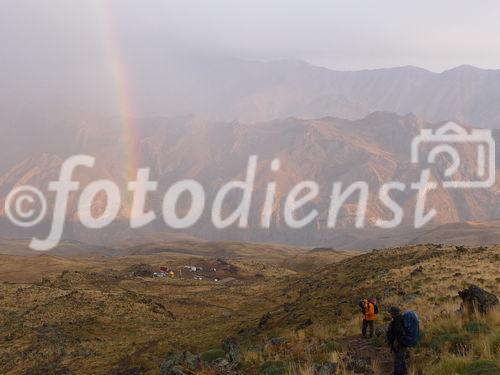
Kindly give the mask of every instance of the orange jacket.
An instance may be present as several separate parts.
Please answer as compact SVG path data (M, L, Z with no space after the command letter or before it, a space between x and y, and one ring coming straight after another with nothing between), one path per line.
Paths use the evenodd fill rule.
M374 304L366 300L363 300L363 306L362 304L363 309L364 319L368 321L376 320L375 319L375 308Z

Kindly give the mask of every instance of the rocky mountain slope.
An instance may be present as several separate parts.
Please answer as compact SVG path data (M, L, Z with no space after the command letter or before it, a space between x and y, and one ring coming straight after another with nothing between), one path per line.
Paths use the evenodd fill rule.
M372 227L377 219L391 219L391 213L378 197L380 188L385 182L396 181L405 183L405 190L391 195L403 209L404 215L401 230L412 226L417 192L409 187L419 180L423 165L411 164L410 159L411 140L424 128L435 128L440 124L430 124L413 115L402 116L380 111L357 121L328 118L313 120L288 119L256 124L232 123L216 123L196 117L148 120L139 124L138 141L139 154L137 166L151 168L150 179L159 182L158 191L150 194L146 208L154 209L158 218L154 223L133 233L173 232L161 219L161 203L165 192L173 183L185 179L193 179L201 183L206 193L206 209L197 224L182 234L213 240L236 240L350 247L359 241L365 249L371 245L357 240L365 235L360 231L353 231L357 199L354 195L342 206L335 229L329 229L326 224L333 182L341 182L344 188L357 181L367 182L369 189L365 227ZM71 126L60 125L43 131L42 140L31 147L14 148L22 134L0 140L2 152L9 154L0 164L0 217L2 234L11 237L22 236L24 232L7 224L3 209L5 197L15 185L30 184L47 191L48 182L57 178L61 162L70 155L82 153L96 156L95 168L79 167L73 177L84 185L101 178L112 179L122 191L122 203L118 220L105 230L97 231L88 230L79 226L76 211L79 194L72 193L69 199L65 237L91 242L119 240L131 237L127 222L131 202L126 193L127 157L121 139L123 135L117 122L75 123ZM428 194L426 207L439 209L432 225L469 220L485 220L498 218L499 198L497 184L492 189L448 190L440 186ZM226 182L244 179L250 155L257 155L258 159L248 229L240 229L233 226L225 230L215 230L210 217L210 209L217 190ZM289 229L283 218L286 197L294 185L305 180L317 181L320 189L317 198L297 211L298 218L313 209L318 209L318 216L304 229ZM277 184L270 229L260 228L260 216L267 186L271 181ZM474 170L476 163L475 145L463 145L460 150L464 171ZM450 163L444 154L432 168L432 179L439 183L443 179L442 172ZM239 204L241 198L236 194L230 194L223 209L227 214ZM36 228L30 228L29 236L47 234L50 216ZM96 216L104 210L106 198L103 193L93 203L93 211ZM370 232L375 245L386 246L392 243L374 240L387 237L387 231ZM181 212L189 207L189 201L184 196L177 207ZM282 162L278 171L271 170L271 161L276 158ZM50 209L55 195L48 194ZM459 177L467 178L467 171Z

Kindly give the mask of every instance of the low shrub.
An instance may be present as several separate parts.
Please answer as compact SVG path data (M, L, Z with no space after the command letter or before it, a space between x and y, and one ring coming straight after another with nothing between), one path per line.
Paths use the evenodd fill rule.
M466 334L454 334L450 339L448 345L448 351L453 354L464 355L472 349L472 341L470 336Z
M453 354L458 354L462 355L469 351L472 347L471 338L468 334L462 333L445 333L436 335L431 338L428 346L432 349L439 352L443 353L447 350Z
M448 319L444 319L435 323L431 329L430 333L434 334L455 333L459 333L462 329L460 322L456 319L450 318Z
M333 352L337 350L339 346L338 345L335 341L328 341L321 344L321 348L324 353L329 353Z
M465 323L463 327L467 332L474 333L489 333L491 330L489 326L485 323L484 323L477 321L471 321L466 323Z
M422 341L421 342L423 346L427 346L434 350L438 351L442 348L443 348L446 342L450 341L453 335L456 335L453 333L444 333L442 334L434 335L434 336L426 334L426 335L422 337Z
M432 375L442 375L461 374L467 367L469 363L468 359L457 357L447 358L440 361L437 365L433 367L430 373Z
M205 361L203 362L211 363L217 359L226 357L225 356L225 354L224 350L215 348L217 349L211 349L204 352L200 355L201 360Z
M287 367L284 361L269 361L262 364L259 374L262 375L283 375L286 373Z
M492 354L497 355L495 356L500 355L500 333L497 333L490 337L489 342L491 348Z
M500 367L498 363L494 361L490 360L479 360L471 363L466 366L460 374L467 375L496 375L500 374Z
M381 336L374 336L371 340L371 344L374 346L379 348L384 346L385 342L385 337Z

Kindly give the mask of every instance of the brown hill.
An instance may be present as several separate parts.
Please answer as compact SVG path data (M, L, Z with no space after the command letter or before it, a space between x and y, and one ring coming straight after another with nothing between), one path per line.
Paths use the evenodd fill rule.
M491 221L475 222L451 223L440 225L433 229L424 232L409 242L410 244L433 243L459 244L482 245L490 245L500 243L500 221L496 220Z

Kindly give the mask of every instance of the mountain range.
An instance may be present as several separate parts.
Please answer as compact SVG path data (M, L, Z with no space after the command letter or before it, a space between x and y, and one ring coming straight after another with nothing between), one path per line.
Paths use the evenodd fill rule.
M216 121L199 116L161 117L144 119L137 121L138 158L137 167L150 167L150 179L159 182L158 191L149 195L146 207L155 211L159 219L146 227L132 231L127 228L130 203L126 193L126 153L122 141L124 136L119 118L61 119L31 130L6 129L7 136L0 139L0 205L1 235L5 237L47 236L52 212L41 224L26 231L9 224L3 209L5 197L15 186L29 184L46 191L49 181L57 179L62 161L73 154L87 154L95 156L97 161L94 168L78 167L73 177L82 183L82 188L92 181L103 178L113 180L120 187L123 199L118 219L106 229L97 231L81 227L76 211L79 192L71 194L68 206L65 238L100 244L158 232L176 233L211 240L227 240L275 242L312 246L330 246L342 248L366 248L410 242L424 233L413 229L416 192L410 189L411 184L419 181L422 165L410 163L410 142L424 128L437 129L442 123L431 123L412 114L403 116L388 112L375 112L359 120L349 120L332 117L308 120L291 117L272 121L252 123ZM490 189L453 190L441 187L443 171L451 164L446 155L441 155L431 169L432 179L438 182L438 188L428 194L426 208L437 208L438 214L425 230L441 224L468 221L484 221L499 218L498 182ZM258 160L248 230L234 226L221 230L215 229L210 219L210 209L218 189L227 182L244 179L250 155L258 155ZM206 193L206 209L197 224L188 230L174 231L161 220L161 207L163 195L172 184L183 179L193 179L201 183ZM364 230L354 228L357 197L352 195L339 211L338 222L334 229L327 228L327 217L333 183L341 182L345 188L356 181L365 181L370 189ZM301 229L291 229L284 223L283 212L287 195L296 184L307 179L317 182L320 189L318 197L296 212L300 218L315 208L319 213L312 223ZM389 220L392 214L378 197L380 187L389 180L405 183L406 190L391 193L392 198L404 209L403 221L397 229L381 230L373 226L378 218ZM277 186L270 229L260 228L259 223L267 183L275 181ZM472 145L460 146L461 161L466 172L475 169L476 148ZM230 194L222 210L227 214L237 207L242 198L237 194ZM97 195L92 208L95 215L102 213L107 203L105 195ZM179 200L178 211L186 211L190 201L185 197ZM269 166L276 157L282 164L276 173ZM49 207L53 207L53 193L48 195Z
M248 122L261 121L292 116L302 118L314 118L330 116L354 120L364 117L375 111L389 111L404 115L409 112L433 122L452 120L468 123L482 127L499 128L500 112L496 104L500 98L500 70L484 70L466 65L438 73L411 66L394 68L354 71L336 71L311 65L300 61L282 61L264 62L212 59L193 62L189 60L176 70L177 64L172 64L172 76L157 74L165 80L165 87L182 88L183 95L177 97L174 93L156 107L150 100L165 98L164 92L154 92L153 87L137 84L142 100L140 106L148 113L165 113L165 107L173 113L180 108L185 108L185 112L202 113L227 120L235 119Z
M117 103L118 98L127 96L137 117L165 116L169 117L192 114L200 115L222 121L258 122L290 117L311 119L332 116L353 120L362 118L376 111L389 111L404 115L412 113L431 122L452 120L480 127L500 128L500 70L486 70L464 65L439 73L411 66L357 71L337 71L315 66L302 61L249 61L233 58L171 55L158 53L148 59L129 58L125 68L128 90L116 90L116 82L110 81L104 70L91 65L72 69L70 64L56 73L39 76L36 70L22 74L10 74L17 68L9 66L3 71L2 80L5 84L0 89L0 111L10 116L26 113L28 107L30 113L47 114L60 113L123 114L124 108Z

